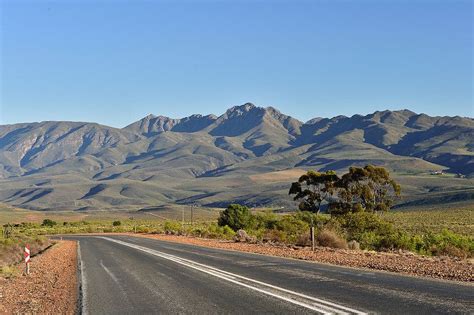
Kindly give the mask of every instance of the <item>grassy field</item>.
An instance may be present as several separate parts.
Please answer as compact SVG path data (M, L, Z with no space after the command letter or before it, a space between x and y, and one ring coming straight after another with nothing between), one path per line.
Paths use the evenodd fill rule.
M445 229L447 229L461 235L470 236L474 236L474 206L459 206L459 208L454 208L431 210L424 208L420 210L415 209L404 211L394 211L384 214L384 218L388 221L393 223L394 225L414 234L420 234L429 232L438 233Z
M89 225L108 227L113 221L118 220L126 224L135 225L139 223L145 226L161 225L166 221L182 221L184 216L184 222L191 223L191 210L190 206L173 205L154 208L143 211L99 211L95 210L83 212L77 211L34 211L16 208L1 204L0 209L0 224L12 223L17 224L24 222L29 223L40 223L46 218L56 221L60 226L66 222L70 223L82 221L92 223ZM415 234L430 232L437 233L447 229L461 235L474 236L474 204L460 204L447 207L415 207L404 210L393 211L383 214L383 218L406 231ZM214 222L222 209L198 207L193 209L193 221L198 222ZM276 209L261 208L255 208L253 212L259 212Z
M191 206L174 205L164 206L148 209L145 211L113 211L109 210L71 211L35 211L22 209L9 206L4 204L0 204L0 224L3 225L9 223L13 224L28 223L39 223L47 218L60 223L67 222L90 221L98 222L103 221L126 220L132 218L137 220L154 221L162 222L168 220L173 220L182 221L184 216L184 222L191 222ZM220 209L216 208L194 207L192 218L195 221L213 221L218 217Z

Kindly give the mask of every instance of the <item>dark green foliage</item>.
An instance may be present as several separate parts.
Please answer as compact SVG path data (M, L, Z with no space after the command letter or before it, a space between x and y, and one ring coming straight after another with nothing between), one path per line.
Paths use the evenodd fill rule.
M335 184L339 179L334 171L328 171L324 173L309 171L307 173L301 176L297 182L292 183L289 193L291 195L295 194L294 200L300 200L299 209L303 211L309 211L319 213L321 204L325 200L334 193Z
M349 172L343 175L340 180L336 183L338 200L330 204L330 211L334 214L342 214L350 212L371 211L388 211L392 205L395 198L400 196L401 188L390 176L389 172L384 168L371 165L368 165L363 168L353 167L349 167Z
M327 203L331 214L336 215L366 211L372 212L377 211L385 211L389 210L393 203L394 199L400 195L400 186L391 178L389 173L385 168L368 165L363 168L353 167L349 167L349 172L339 178L334 171L328 171L324 173L309 171L305 174L301 176L297 182L292 183L289 193L291 195L295 195L294 200L300 200L299 209L303 211L309 211L318 213L323 202Z
M242 206L237 204L232 204L227 207L227 209L221 212L218 221L218 226L228 226L235 231L241 229L245 229L250 226L253 217L249 210L246 206Z
M117 220L115 221L114 221L112 225L115 226L120 226L121 225L121 221Z
M363 249L381 250L386 249L410 249L410 243L409 236L405 233L397 229L390 223L380 218L380 216L374 213L366 212L359 212L355 213L349 213L339 216L335 219L340 225L341 229L346 233L347 239L358 241Z
M392 223L383 220L377 213L362 212L356 213L348 213L334 218L327 223L339 227L346 235L346 239L359 241L362 249L381 250L390 250L399 249L412 251L427 255L443 255L454 256L462 258L468 257L472 257L474 253L474 241L472 237L464 236L455 233L445 229L440 233L410 234L403 230L395 227Z
M276 225L276 229L285 233L285 242L294 244L300 238L302 234L307 234L309 230L309 224L295 216L291 215L282 216Z
M42 226L47 227L52 227L58 224L57 223L57 222L54 221L50 219L44 219L42 223Z
M262 212L259 212L251 218L252 228L257 230L260 229L274 229L279 221L279 217L277 215L270 211L266 211Z

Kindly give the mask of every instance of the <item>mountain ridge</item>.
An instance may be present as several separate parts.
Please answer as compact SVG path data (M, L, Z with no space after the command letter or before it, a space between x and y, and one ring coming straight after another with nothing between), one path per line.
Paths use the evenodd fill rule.
M394 111L384 110L365 115L337 116L330 118L317 117L304 122L283 113L273 107L258 107L250 102L227 109L221 116L195 114L180 119L151 114L122 128L116 128L95 123L54 121L0 125L0 200L18 206L35 209L79 208L78 203L88 208L137 207L198 199L204 205L218 205L233 201L245 201L266 204L276 203L289 204L282 181L267 184L253 182L250 176L290 169L334 169L340 172L352 165L376 164L387 167L396 174L427 174L432 170L445 170L470 176L474 173L474 119L467 117L431 116L415 113L407 109ZM468 179L460 185L471 184Z

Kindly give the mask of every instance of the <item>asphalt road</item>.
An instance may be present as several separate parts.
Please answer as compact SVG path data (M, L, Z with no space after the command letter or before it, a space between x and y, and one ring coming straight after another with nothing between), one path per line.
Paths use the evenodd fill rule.
M404 276L388 273L362 270L267 256L193 246L149 239L124 236L75 236L67 238L78 240L81 265L82 293L81 301L83 314L263 314L350 313L419 314L474 313L474 285Z

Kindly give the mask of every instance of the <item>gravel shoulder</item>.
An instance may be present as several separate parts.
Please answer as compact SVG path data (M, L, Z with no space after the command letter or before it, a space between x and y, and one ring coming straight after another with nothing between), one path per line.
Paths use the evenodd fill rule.
M471 261L463 260L447 257L425 257L409 253L388 253L348 250L335 249L323 247L317 247L313 253L309 248L300 248L284 246L279 246L272 244L253 244L219 240L170 235L128 234L126 235L190 244L200 246L262 254L283 257L358 268L363 268L400 273L416 276L428 277L440 279L467 282L474 282L474 265Z
M16 265L19 270L17 275L8 279L4 278L0 278L0 314L33 314L37 313L46 314L74 314L77 309L77 298L78 294L77 277L77 243L74 241L60 241L43 253L31 259L30 269L30 275L26 276L22 274L23 264Z

